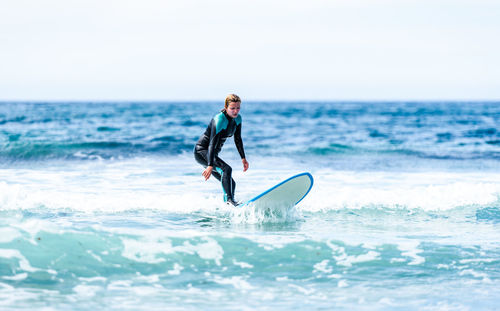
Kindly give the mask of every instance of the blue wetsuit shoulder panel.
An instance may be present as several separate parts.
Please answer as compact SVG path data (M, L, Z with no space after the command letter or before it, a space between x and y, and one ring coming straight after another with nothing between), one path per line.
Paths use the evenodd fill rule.
M234 119L237 126L241 124L242 120L241 115L239 115Z
M222 113L217 114L214 118L215 125L216 129L216 134L217 134L222 130L227 128L229 122L227 118L225 117L224 113L220 112Z

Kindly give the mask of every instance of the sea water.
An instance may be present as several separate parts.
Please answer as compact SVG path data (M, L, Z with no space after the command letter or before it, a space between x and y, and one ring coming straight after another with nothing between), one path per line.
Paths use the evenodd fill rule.
M227 141L220 156L233 167L237 199L245 201L294 174L309 171L315 178L311 192L298 206L273 213L227 207L222 201L222 188L214 177L205 182L201 175L203 168L195 162L192 151L196 141L222 105L214 102L152 103L0 103L0 310L500 310L500 102L243 102L241 112L243 120L242 135L250 168L245 174L232 139Z

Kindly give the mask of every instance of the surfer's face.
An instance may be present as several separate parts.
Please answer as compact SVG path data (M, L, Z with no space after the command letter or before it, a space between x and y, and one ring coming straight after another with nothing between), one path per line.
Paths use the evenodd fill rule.
M226 109L226 113L232 118L236 118L238 116L240 109L241 102L231 102Z

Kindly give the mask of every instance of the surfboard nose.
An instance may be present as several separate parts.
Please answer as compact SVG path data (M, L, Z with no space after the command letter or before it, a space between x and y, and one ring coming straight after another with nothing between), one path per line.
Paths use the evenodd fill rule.
M304 172L293 176L281 182L248 201L243 205L251 204L257 206L264 206L268 207L279 206L294 206L304 199L306 195L310 192L314 182L312 175L308 172Z

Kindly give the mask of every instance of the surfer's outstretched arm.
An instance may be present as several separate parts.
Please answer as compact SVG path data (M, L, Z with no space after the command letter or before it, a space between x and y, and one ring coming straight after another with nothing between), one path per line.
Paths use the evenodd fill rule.
M247 169L248 171L249 164L247 160L246 159L244 150L243 143L241 136L241 129L242 125L241 121L241 117L239 117L239 123L236 128L234 136L234 141L237 148L239 154L242 160L243 168L244 173Z

